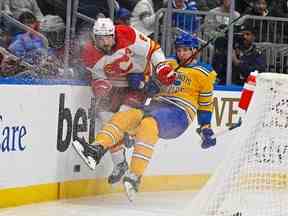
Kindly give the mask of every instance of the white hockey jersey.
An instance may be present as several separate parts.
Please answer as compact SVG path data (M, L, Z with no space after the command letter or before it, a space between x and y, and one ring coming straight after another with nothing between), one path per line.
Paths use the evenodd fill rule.
M143 73L146 80L148 79L151 74L154 67L161 62L165 62L165 56L158 43L155 42L130 26L120 25L116 25L115 32L115 45L112 49L112 55L105 55L94 46L93 42L88 42L84 47L82 54L82 60L86 66L92 68L92 79L99 79L103 78L111 80L113 86L118 87L124 87L128 86L127 78L127 74L132 73Z

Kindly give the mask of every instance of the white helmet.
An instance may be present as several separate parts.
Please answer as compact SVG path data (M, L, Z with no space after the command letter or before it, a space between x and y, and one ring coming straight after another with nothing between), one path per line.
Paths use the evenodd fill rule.
M114 35L115 31L115 27L112 20L109 18L98 18L95 22L93 28L93 32L95 36L99 36Z

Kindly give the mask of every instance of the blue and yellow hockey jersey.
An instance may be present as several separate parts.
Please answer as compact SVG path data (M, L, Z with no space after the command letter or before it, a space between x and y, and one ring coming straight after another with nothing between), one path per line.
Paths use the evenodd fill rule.
M213 106L213 94L214 84L217 74L210 65L199 62L198 63L185 65L185 67L180 67L176 72L176 80L171 86L165 87L161 91L155 98L157 100L170 103L176 105L187 113L191 121L192 121L198 112L198 121L200 125L206 124L210 123L212 114ZM175 69L179 66L176 60L172 59L167 62Z

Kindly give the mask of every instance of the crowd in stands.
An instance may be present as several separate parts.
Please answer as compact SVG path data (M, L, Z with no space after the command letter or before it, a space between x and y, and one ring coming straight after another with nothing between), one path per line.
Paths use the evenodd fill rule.
M64 74L64 49L66 13L67 1L61 0L1 0L0 9L5 15L0 17L0 55L1 65L0 77L7 77L14 76L21 73L21 69L26 69L25 78L29 70L32 77L85 79L89 78L89 72L82 63L77 52L81 49L81 34L75 30L79 38L73 38L71 44L73 52L69 62L69 69L73 76ZM227 49L227 34L212 34L225 30L231 21L229 17L230 0L172 0L172 6L175 10L172 14L172 25L183 31L196 35L204 40L217 36L213 42L214 52L212 64L218 74L218 81L220 85L226 83ZM233 84L242 84L249 73L254 70L261 72L265 71L266 64L264 54L255 45L260 42L268 42L282 44L288 43L288 22L279 22L275 25L267 20L256 19L252 21L248 19L240 19L235 28L236 32L232 57ZM130 25L149 37L153 37L158 20L165 22L164 11L159 9L168 7L168 0L115 0L111 6L108 1L98 0L81 0L77 11L95 20L99 16L110 16L113 9L115 24ZM247 15L263 17L275 17L288 18L288 0L282 0L275 1L269 0L235 0L235 10L233 14L233 19ZM19 28L18 22L24 24L28 29ZM206 16L196 14L200 11L207 12ZM47 45L41 35L48 39ZM77 28L81 27L83 23L77 23ZM285 66L288 73L288 65L287 60ZM85 40L89 37L89 31L86 35ZM35 74L36 68L41 72ZM4 16L9 16L14 19L8 19ZM12 67L16 70L11 73Z

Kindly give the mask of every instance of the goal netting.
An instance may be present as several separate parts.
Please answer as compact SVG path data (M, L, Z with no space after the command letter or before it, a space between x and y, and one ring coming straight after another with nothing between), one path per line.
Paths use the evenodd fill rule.
M288 75L272 73L265 73L257 75L257 80L256 89L250 106L243 120L242 126L238 129L236 134L229 144L230 148L227 153L222 162L208 182L192 201L191 205L180 214L184 216L288 216Z

